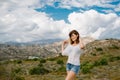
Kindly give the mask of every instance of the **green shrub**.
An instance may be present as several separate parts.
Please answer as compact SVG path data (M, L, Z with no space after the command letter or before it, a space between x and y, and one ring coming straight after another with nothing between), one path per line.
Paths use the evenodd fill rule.
M96 56L96 54L95 53L91 53L91 55Z
M51 61L55 61L56 58L50 58L47 60Z
M66 67L62 66L56 71L65 72L66 72Z
M16 73L19 73L21 70L21 68L19 68L12 70Z
M108 38L104 40L110 40Z
M84 61L81 65L81 69L82 73L86 74L87 72L88 74L93 67L93 64L87 61L85 63Z
M57 64L63 65L64 64L63 60L57 60Z
M30 69L29 73L32 75L36 74L39 75L41 74L42 75L49 73L49 70L46 69L42 67L37 67Z
M83 74L84 73L85 74L90 72L90 68L88 66L84 66L81 70Z
M40 63L46 63L46 60L44 59L40 59Z
M39 59L37 58L32 59L35 61L36 61Z
M107 65L108 63L107 59L106 58L102 58L99 60L94 62L94 66Z
M16 60L14 61L18 64L21 64L23 62L20 60Z
M106 58L102 58L100 61L100 65L108 65L108 62Z
M38 64L39 67L43 67L43 64L41 63Z
M103 51L103 49L101 48L94 48L98 51Z
M24 77L16 76L14 80L25 80Z
M104 52L100 52L100 54L106 54Z
M109 59L109 61L113 62L114 61L120 60L120 56L114 56L116 57L111 56Z
M112 44L112 46L107 47L110 49L119 49L120 47L116 46L118 45Z
M88 61L86 61L84 62L81 63L81 68L89 63Z
M94 64L94 66L99 66L100 65L99 61L95 61Z
M119 49L119 47L115 45L112 45L112 48L115 49Z

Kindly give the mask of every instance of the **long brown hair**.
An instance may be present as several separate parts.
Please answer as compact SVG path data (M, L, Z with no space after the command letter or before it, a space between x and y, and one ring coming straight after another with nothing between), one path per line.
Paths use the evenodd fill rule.
M76 40L77 45L79 42L79 35L78 31L74 30L73 30L69 33L70 43L73 44L74 42L74 40L73 42L71 38L72 34L78 35L77 39Z

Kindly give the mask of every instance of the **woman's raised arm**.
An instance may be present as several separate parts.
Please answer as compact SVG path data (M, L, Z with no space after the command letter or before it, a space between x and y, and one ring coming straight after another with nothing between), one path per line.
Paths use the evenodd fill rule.
M62 53L63 51L66 43L67 45L69 43L69 39L65 40L62 42Z

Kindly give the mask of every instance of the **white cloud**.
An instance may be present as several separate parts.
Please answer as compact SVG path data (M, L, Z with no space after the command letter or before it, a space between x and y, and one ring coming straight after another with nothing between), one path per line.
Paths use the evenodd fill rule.
M65 27L69 24L67 24L63 21L65 20L55 21L45 13L43 12L38 12L33 9L34 8L30 8L27 6L34 5L34 2L32 5L32 1L34 0L28 1L28 3L23 1L24 2L12 0L10 1L8 1L4 2L6 1L2 2L5 4L2 4L0 10L3 10L3 12L1 12L0 17L0 29L1 27L0 31L1 41L15 41L22 42L20 41L25 42L35 40L41 39L54 38L64 37L64 34L63 37L60 33L62 32L63 27ZM16 4L19 3L18 5Z
M97 39L99 39L100 35L101 37L102 32L106 31L105 30L105 28L101 28L101 27L97 29L98 30L93 33L91 33L91 37L93 37Z
M108 14L106 14L98 13L97 11L93 10L88 10L90 11L86 11L83 13L78 13L74 12L69 15L68 19L71 24L71 25L74 29L78 30L80 34L84 36L88 36L88 35L98 39L101 38L109 38L111 37L116 38L120 38L120 35L119 37L118 32L117 32L113 30L117 30L118 31L120 28L120 19L117 15L112 13ZM115 36L112 35L117 35ZM109 34L110 33L112 34Z
M116 4L116 8L114 10L118 12L120 12L120 2L117 6Z
M106 8L110 8L107 10L108 9L105 10L101 10L108 13L111 12L109 13L114 12L112 13L116 12L120 12L120 8L118 7L120 7L120 3L115 5L110 4L110 3L115 2L117 1L113 0L93 0L95 1L91 0L43 0L45 1L41 0L40 1L40 5L43 5L40 7L43 7L47 5L55 7L54 6L54 4L55 2L59 2L59 5L57 7L70 9L74 7L80 8L84 8L84 9L88 8L89 9L91 7L96 6Z
M96 5L97 6L111 8L115 8L115 5L108 4L110 3L114 1L115 0L93 0L95 1L91 0L43 0L45 1L40 0L42 5L44 6L47 5L54 6L54 2L60 2L59 7L63 8L67 8L70 9L72 7L80 7L84 8L90 6L95 6Z
M84 7L94 5L98 4L96 5L100 4L100 1L96 0L92 1L94 0L70 0L72 1L66 0L61 0L61 4L60 7L69 6L69 8L74 7Z

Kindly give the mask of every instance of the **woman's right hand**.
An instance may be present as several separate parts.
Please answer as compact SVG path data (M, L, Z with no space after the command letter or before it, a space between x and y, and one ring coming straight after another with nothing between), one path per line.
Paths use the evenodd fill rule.
M63 46L69 43L69 39L65 40L62 42L62 44Z
M63 45L64 45L69 43L69 39L63 41Z
M65 39L63 42L63 46L64 45L68 43Z

